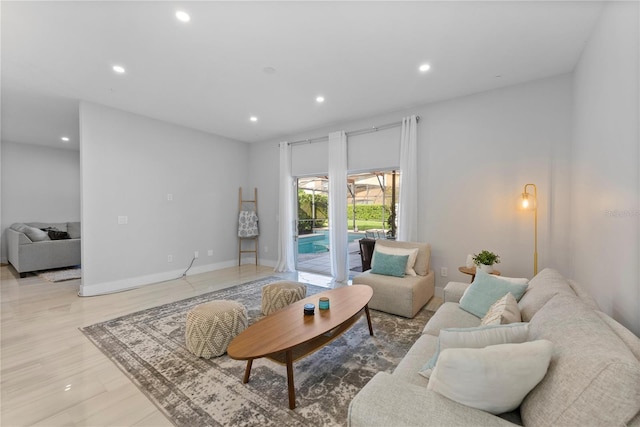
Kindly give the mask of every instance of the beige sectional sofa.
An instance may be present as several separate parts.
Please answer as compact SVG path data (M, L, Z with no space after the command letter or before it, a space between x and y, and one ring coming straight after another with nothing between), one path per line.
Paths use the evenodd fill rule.
M376 241L376 247L398 248L405 249L418 249L414 267L415 276L394 277L386 275L375 274L370 270L354 277L353 284L363 284L372 287L374 294L369 304L369 308L405 317L412 318L433 297L435 290L435 277L434 272L430 270L430 245L425 243L404 242L380 239Z
M435 352L440 329L453 327L462 328L479 326L480 319L460 308L458 302L468 284L451 282L445 289L445 301L425 327L423 333L392 374L379 372L352 400L349 410L349 426L495 426L520 424L526 426L640 426L640 339L613 319L600 311L592 297L576 283L563 277L555 270L545 269L529 282L529 287L518 304L524 321L529 323L529 341L545 339L553 342L553 353L546 375L526 397L517 410L498 416L457 403L427 388L428 380L417 373Z

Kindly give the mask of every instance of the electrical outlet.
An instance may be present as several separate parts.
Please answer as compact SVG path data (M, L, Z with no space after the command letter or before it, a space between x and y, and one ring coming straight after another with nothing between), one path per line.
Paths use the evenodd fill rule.
M264 253L268 253L269 248L267 247L269 246L264 246Z
M194 258L197 259L199 258L199 251L194 251Z
M172 193L168 193L167 196L167 201L173 201L173 195Z
M129 224L128 223L128 217L126 216L118 216L117 219L119 225Z
M208 252L208 256L213 256L213 249L209 249Z
M169 262L173 262L173 257L170 253L167 257L167 261Z
M441 277L447 277L448 275L448 268L446 267L441 267Z

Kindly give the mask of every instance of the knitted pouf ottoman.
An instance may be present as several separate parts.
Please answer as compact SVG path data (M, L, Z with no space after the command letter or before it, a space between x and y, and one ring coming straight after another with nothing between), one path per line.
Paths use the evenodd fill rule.
M261 307L263 315L268 315L306 297L306 286L302 283L290 281L278 281L267 285L262 288L262 298Z
M187 315L185 337L187 349L197 356L207 358L223 355L226 351L229 343L241 332L248 327L247 309L241 304L234 301L218 300L198 305L190 310Z

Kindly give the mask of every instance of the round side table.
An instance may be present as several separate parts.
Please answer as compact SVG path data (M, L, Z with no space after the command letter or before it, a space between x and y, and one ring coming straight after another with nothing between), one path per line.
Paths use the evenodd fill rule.
M459 272L466 274L471 275L471 283L474 280L476 272L476 267L472 267L470 268L463 266L462 266L458 268ZM490 274L494 275L499 276L501 275L500 271L494 269Z

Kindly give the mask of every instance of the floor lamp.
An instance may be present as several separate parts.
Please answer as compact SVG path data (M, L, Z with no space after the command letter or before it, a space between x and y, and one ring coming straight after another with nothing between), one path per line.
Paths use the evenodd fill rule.
M521 206L524 209L534 210L534 276L537 275L538 270L537 263L538 254L537 253L537 188L535 184L526 184L524 187L524 191L522 194ZM533 187L533 196L527 192L528 187Z

